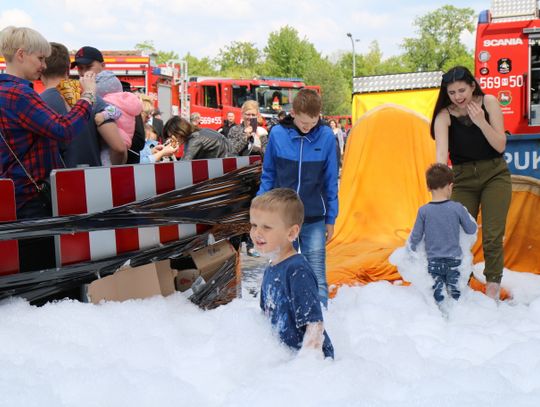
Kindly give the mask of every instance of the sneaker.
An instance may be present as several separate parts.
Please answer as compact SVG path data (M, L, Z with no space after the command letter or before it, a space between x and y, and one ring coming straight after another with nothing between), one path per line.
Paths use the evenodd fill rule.
M260 254L253 248L249 248L247 251L247 255L251 257L260 257Z

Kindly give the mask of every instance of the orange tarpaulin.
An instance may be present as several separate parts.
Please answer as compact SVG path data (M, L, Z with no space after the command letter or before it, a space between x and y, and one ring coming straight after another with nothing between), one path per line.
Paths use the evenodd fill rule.
M431 199L425 183L425 171L435 159L435 144L429 134L429 122L425 117L402 106L394 105L382 105L363 115L354 126L348 138L340 182L339 201L339 215L336 223L334 237L327 245L327 278L330 286L361 284L381 280L392 281L402 279L395 267L388 262L388 257L398 247L403 246L415 221L418 208ZM540 224L534 221L540 209L540 184L526 177L519 177L519 183L514 181L512 206L508 217L505 244L505 267L513 270L539 273L540 255ZM474 247L476 262L483 261L479 242Z
M504 244L505 257L504 264L505 268L516 271L540 274L540 181L530 177L512 175L512 200L507 219ZM483 262L483 255L481 244L481 228L477 239L478 240L473 248L475 262Z

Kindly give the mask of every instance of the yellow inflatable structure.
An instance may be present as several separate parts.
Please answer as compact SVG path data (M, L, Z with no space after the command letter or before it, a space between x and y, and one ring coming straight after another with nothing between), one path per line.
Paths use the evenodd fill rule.
M327 279L334 292L339 286L361 284L382 280L394 281L402 279L395 267L388 262L388 257L398 247L403 246L415 221L418 208L431 199L425 183L425 170L435 159L435 144L429 133L429 121L425 116L406 107L394 104L383 104L364 113L354 126L348 137L341 176L339 195L339 215L336 223L334 237L327 245ZM505 267L515 271L526 271L540 274L540 223L535 220L540 212L540 182L528 177L513 177L513 198L507 222L505 245ZM483 261L480 238L474 248L475 262Z
M421 114L427 118L431 117L439 92L439 88L428 88L424 89L399 90L380 92L376 92L361 94L357 94L353 96L352 109L352 122L354 123L366 113L377 107L388 104L390 102L407 108Z

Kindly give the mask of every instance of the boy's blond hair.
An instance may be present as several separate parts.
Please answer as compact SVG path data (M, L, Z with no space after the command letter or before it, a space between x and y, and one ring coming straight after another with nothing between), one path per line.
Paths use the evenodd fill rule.
M278 212L280 216L288 227L296 225L302 226L304 219L304 206L298 195L294 190L287 188L276 188L254 198L251 203L251 208L267 211L274 211Z
M18 49L22 49L31 54L41 53L47 58L51 53L51 47L49 43L39 32L27 27L21 27L9 26L0 31L0 52L8 63L12 61L14 56Z
M320 96L315 90L303 88L297 94L293 101L292 108L295 114L305 114L311 117L317 117L320 115L322 107L322 101Z

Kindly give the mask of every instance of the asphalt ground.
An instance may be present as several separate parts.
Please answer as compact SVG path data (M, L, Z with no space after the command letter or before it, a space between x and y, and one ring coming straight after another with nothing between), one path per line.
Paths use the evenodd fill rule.
M261 257L252 257L247 255L246 252L245 246L243 243L240 253L240 258L242 273L242 291L244 295L248 294L255 297L258 296L264 270L268 262L269 261Z

